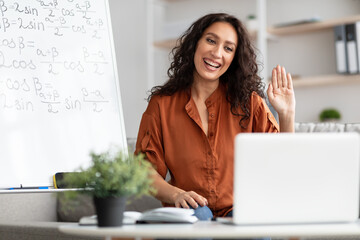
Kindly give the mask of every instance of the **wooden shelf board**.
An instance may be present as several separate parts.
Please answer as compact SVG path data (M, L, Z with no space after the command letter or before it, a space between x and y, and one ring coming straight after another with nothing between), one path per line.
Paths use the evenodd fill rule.
M354 75L344 75L337 74L333 75L327 75L310 77L298 78L293 80L293 84L294 88L309 87L319 86L338 85L352 84L356 83L360 83L360 74Z
M170 39L166 40L158 41L154 42L154 46L158 48L173 49L171 48L175 47L176 43L176 39Z
M359 21L360 21L360 15L355 15L357 16L350 16L342 18L316 22L290 26L282 27L271 27L267 30L269 34L276 35L287 35L303 33L316 31L327 30L339 25L353 23Z

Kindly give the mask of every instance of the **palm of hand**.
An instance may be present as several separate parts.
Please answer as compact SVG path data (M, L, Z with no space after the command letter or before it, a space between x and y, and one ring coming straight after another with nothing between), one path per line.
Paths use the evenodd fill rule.
M273 89L272 94L268 94L269 100L271 104L278 113L290 111L294 109L295 109L295 98L293 89L283 88L279 88L277 89Z
M286 114L295 112L295 96L292 83L291 75L286 73L283 67L278 66L272 70L272 80L267 91L268 97L271 104L274 108L279 114Z

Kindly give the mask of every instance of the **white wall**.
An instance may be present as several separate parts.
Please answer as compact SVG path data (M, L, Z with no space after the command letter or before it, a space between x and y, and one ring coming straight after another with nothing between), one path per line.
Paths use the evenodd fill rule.
M113 29L115 47L116 51L122 102L126 132L127 138L132 138L137 137L137 133L141 117L148 103L145 101L147 88L146 82L147 76L147 67L146 54L147 50L146 41L146 0L110 0L110 7Z
M325 86L313 87L308 87L299 89L295 89L296 98L297 102L296 111L297 116L296 117L297 121L302 122L307 122L318 121L320 112L325 108L334 108L339 109L342 115L341 122L348 123L360 122L360 84L348 84L344 85Z

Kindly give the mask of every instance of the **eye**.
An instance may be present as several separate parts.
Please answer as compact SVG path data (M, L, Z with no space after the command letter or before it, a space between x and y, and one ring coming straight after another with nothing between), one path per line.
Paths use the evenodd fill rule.
M229 52L233 52L233 48L229 47L225 47L225 50Z
M211 44L215 44L216 42L212 39L210 38L208 38L205 40Z

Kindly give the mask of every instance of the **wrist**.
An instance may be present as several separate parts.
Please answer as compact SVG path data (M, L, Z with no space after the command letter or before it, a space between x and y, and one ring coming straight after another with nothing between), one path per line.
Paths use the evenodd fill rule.
M284 114L279 114L279 118L280 132L295 132L295 113L288 113Z
M279 121L281 119L287 120L286 119L292 120L290 119L293 119L294 121L295 117L295 111L293 110L284 110L286 111L278 112Z
M286 121L294 121L295 119L295 114L279 114L279 117L278 115L280 122L281 120Z

